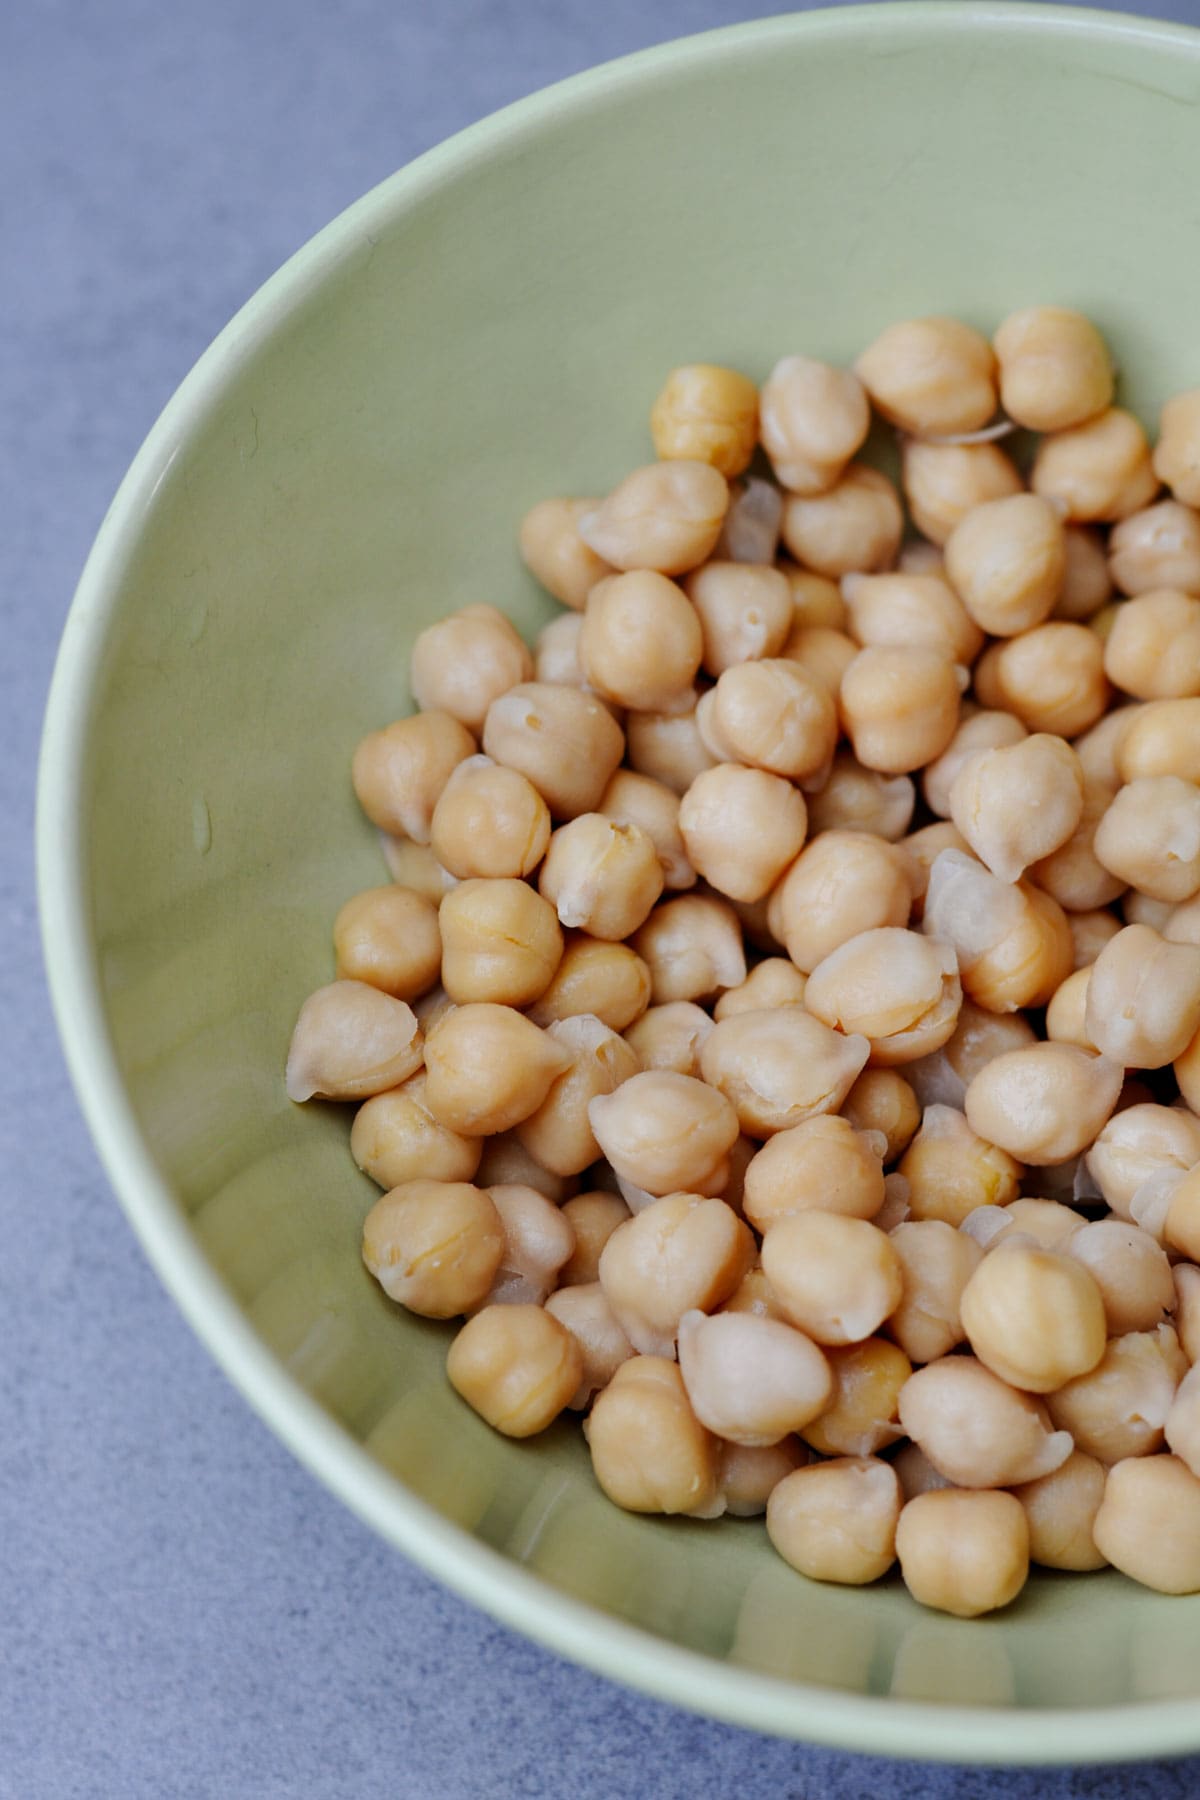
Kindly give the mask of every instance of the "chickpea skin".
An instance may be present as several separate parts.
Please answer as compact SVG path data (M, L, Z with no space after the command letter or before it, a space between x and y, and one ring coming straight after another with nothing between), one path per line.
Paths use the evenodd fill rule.
M783 777L733 763L723 763L697 777L681 801L678 822L691 866L717 891L737 900L752 901L764 898L794 860L803 845L807 829L807 811L802 793Z
M802 495L818 495L830 489L865 440L870 424L870 407L862 384L854 373L805 356L791 355L778 362L763 387L761 398L761 440L782 487Z
M772 1493L767 1505L767 1531L772 1543L784 1561L810 1579L860 1586L880 1578L895 1560L895 1537L902 1499L897 1476L889 1464L873 1457L847 1457L812 1465L785 1476Z
M1009 1493L931 1490L906 1502L896 1527L896 1549L906 1586L921 1604L963 1618L973 1618L1009 1605L1027 1581L1029 1564L1029 1526L1021 1503Z
M1021 493L981 503L964 516L945 542L945 561L948 578L977 627L993 636L1008 637L1041 624L1052 612L1062 588L1067 563L1062 520L1052 504L1037 495Z
M491 702L510 687L533 678L533 658L511 622L494 606L479 604L465 607L426 628L415 640L410 658L410 679L413 695L421 711L442 710L478 736Z
M919 437L973 432L986 424L996 409L996 358L986 338L957 319L935 316L894 323L886 328L860 356L854 367L877 411L898 428Z
M655 401L650 416L650 428L656 454L662 461L681 459L709 464L730 480L744 471L753 456L757 437L759 396L753 382L737 371L716 365L690 364L672 369Z
M683 574L701 564L711 554L721 530L729 502L729 487L724 477L708 463L689 458L655 463L635 470L591 513L582 517L577 528L586 545L621 572L646 568L668 576Z
M389 1296L413 1312L431 1318L449 1318L470 1311L484 1300L499 1268L505 1247L504 1225L490 1196L465 1182L446 1182L424 1179L409 1182L384 1194L371 1209L363 1225L362 1254L366 1267Z
M1013 885L999 880L973 858L949 849L937 856L930 874L924 913L924 932L955 946L964 994L978 1005L997 1013L1046 1004L1073 966L1073 944L1063 909L1048 894L1024 881Z
M508 1437L523 1438L544 1430L565 1407L580 1385L584 1365L577 1341L560 1321L536 1305L491 1306L474 1315L456 1336L447 1358L447 1376L458 1394L495 1429Z
M1063 505L1067 519L1084 522L1118 521L1148 505L1158 492L1158 480L1151 465L1150 450L1142 426L1132 414L1112 406L1083 423L1042 438L1031 471L1031 485L1035 494Z
M1045 305L1026 307L1008 316L992 339L998 361L1001 404L1009 417L1027 429L1039 432L1055 432L1079 425L1101 413L1111 404L1114 382L1112 364L1104 340L1089 319L1073 309Z

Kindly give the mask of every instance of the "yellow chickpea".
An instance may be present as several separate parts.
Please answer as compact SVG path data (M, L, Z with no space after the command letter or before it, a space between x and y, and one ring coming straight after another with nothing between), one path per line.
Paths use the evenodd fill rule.
M627 751L630 769L664 786L680 797L699 774L715 765L719 759L709 752L700 733L696 706L693 702L682 711L669 713L630 713L626 720Z
M1168 587L1144 592L1120 606L1103 650L1105 673L1116 686L1144 701L1200 695L1200 599Z
M724 1201L675 1192L654 1202L614 1231L600 1255L599 1280L612 1311L638 1352L672 1358L681 1319L690 1311L712 1312L736 1290L754 1258L751 1232Z
M582 519L595 513L601 501L589 498L554 498L538 502L523 518L519 536L520 555L534 577L556 599L572 609L583 610L590 588L612 572L612 567L581 538L579 528Z
M761 398L761 439L781 486L797 494L814 495L828 491L865 440L870 424L870 407L862 385L854 373L804 356L792 355L777 364L763 387Z
M353 756L352 776L355 793L365 814L378 828L394 836L406 837L422 845L429 845L433 809L454 768L476 750L475 740L463 725L444 711L430 711L406 717L362 739Z
M619 768L608 783L596 810L616 824L635 826L648 835L655 846L666 888L675 891L687 889L695 885L696 875L687 857L679 827L679 795L662 783L629 769Z
M966 1118L975 1132L1024 1162L1041 1166L1067 1162L1093 1142L1117 1105L1123 1072L1121 1065L1066 1043L1039 1043L1001 1055L982 1068L968 1086L965 1101Z
M943 546L956 526L974 506L1022 492L1021 476L1004 450L994 443L956 444L925 442L915 438L904 441L901 447L903 489L915 527L936 546Z
M884 1203L885 1191L882 1163L876 1144L842 1117L819 1114L772 1136L752 1158L746 1170L743 1199L744 1213L757 1230L764 1232L778 1219L810 1208L866 1219L874 1218Z
M579 1344L564 1325L538 1305L489 1305L469 1320L452 1343L447 1360L447 1376L459 1395L495 1429L509 1437L524 1438L544 1430L564 1408L580 1385L583 1366Z
M566 1199L562 1206L562 1214L572 1228L575 1248L559 1272L559 1290L575 1286L589 1286L598 1282L600 1257L606 1244L619 1225L632 1216L621 1196L598 1190L589 1190Z
M491 702L510 687L533 678L533 658L512 624L498 609L485 603L465 607L427 628L415 639L410 658L410 680L413 696L422 712L441 709L478 736Z
M767 1502L767 1533L782 1559L809 1579L858 1586L877 1580L894 1562L896 1529L901 1507L899 1480L889 1464L873 1457L844 1457L799 1469L781 1479Z
M1111 695L1105 675L1105 648L1095 632L1082 624L1053 620L1011 637L996 648L994 673L1000 704L1015 713L1030 731L1074 738L1094 725L1101 718Z
M442 983L453 1002L486 1001L518 1008L533 1002L546 990L562 957L563 939L552 907L525 883L514 879L464 881L444 899L438 916L442 942Z
M386 1190L398 1187L424 1176L439 1182L471 1182L479 1167L483 1140L460 1135L437 1123L425 1103L425 1074L421 1069L397 1087L369 1098L357 1111L349 1140L355 1164Z
M1107 1558L1097 1549L1093 1535L1094 1522L1103 1499L1106 1479L1104 1464L1076 1450L1060 1468L1035 1481L1017 1486L1013 1494L1025 1511L1030 1537L1030 1559L1043 1566L1072 1571L1088 1571L1106 1566Z
M807 1426L829 1403L833 1387L829 1361L810 1339L784 1322L747 1311L727 1311L710 1316L691 1310L679 1321L678 1362L692 1409L701 1423L724 1440L750 1447L766 1447Z
M796 664L806 673L824 686L835 700L846 669L858 653L858 646L845 632L830 628L813 626L793 629L783 648L782 658Z
M735 1109L741 1129L752 1137L767 1137L821 1113L837 1111L866 1062L870 1047L864 1036L838 1034L799 1006L741 1012L718 1022L701 1047L700 1060L704 1080L727 1097Z
M801 1430L805 1441L822 1455L869 1456L895 1442L901 1436L897 1411L899 1391L912 1372L910 1360L897 1345L877 1336L855 1344L826 1351L834 1385L827 1405Z
M906 1502L896 1528L896 1550L904 1580L914 1598L924 1605L963 1618L973 1618L1008 1605L1021 1592L1029 1573L1029 1528L1024 1510L1013 1495L1001 1492L968 1492L944 1488L926 1492Z
M1162 500L1130 515L1113 528L1109 541L1109 566L1113 580L1123 593L1135 596L1165 588L1179 590L1192 596L1200 594L1200 516L1192 507L1175 500Z
M588 1106L597 1095L609 1094L639 1071L640 1063L633 1049L619 1036L592 1015L579 1015L547 1026L547 1036L570 1052L573 1065L555 1080L540 1108L516 1126L519 1139L539 1164L559 1176L577 1176L598 1158L599 1148L589 1122Z
M1200 698L1187 697L1154 701L1132 710L1133 715L1119 736L1115 748L1116 771L1121 781L1129 783L1147 778L1169 775L1191 782L1200 782Z
M449 1318L472 1310L486 1298L504 1254L505 1238L502 1220L490 1196L468 1183L424 1179L408 1182L383 1195L370 1210L363 1225L362 1254L364 1264L389 1296L413 1312L430 1318Z
M552 980L529 1011L530 1020L543 1027L557 1020L589 1012L615 1031L624 1032L647 1008L651 995L650 973L643 959L627 945L598 940L579 933L567 933L563 955Z
M976 1131L959 1110L935 1102L926 1106L922 1123L900 1162L899 1171L909 1185L909 1203L914 1220L939 1220L957 1228L979 1206L1005 1206L1016 1197L1022 1172L1021 1163Z
M744 982L722 994L714 1006L713 1017L718 1021L739 1012L768 1009L773 1007L803 1004L808 979L787 958L773 957L758 964L750 971Z
M952 783L949 795L951 818L975 855L1000 879L1015 883L1029 866L1052 854L1071 839L1083 817L1084 787L1082 768L1074 751L1059 736L1037 732L1013 744L981 750L961 766Z
M901 1302L903 1282L899 1261L888 1237L867 1220L811 1208L773 1220L763 1242L762 1267L788 1319L821 1345L836 1346L857 1343L873 1335Z
M1008 637L1043 623L1054 608L1064 583L1066 557L1062 519L1052 504L1037 495L1023 493L984 502L967 513L951 533L944 548L947 576L977 627L994 636Z
M606 578L589 592L579 642L580 664L587 681L597 694L622 706L645 711L667 710L693 683L701 662L704 641L699 617L682 588L668 578L648 568Z
M860 356L854 367L877 411L892 424L918 437L974 432L986 424L996 409L996 357L986 337L954 318L936 316L900 322L888 326Z
M1153 458L1154 472L1171 490L1177 500L1193 507L1200 507L1200 389L1192 389L1174 396L1165 403L1160 414L1158 443Z
M794 559L806 568L834 579L852 571L878 571L892 566L903 534L903 515L899 496L888 478L866 464L851 462L833 486L823 493L809 497L794 495L785 500L782 527L783 540Z
M694 1417L677 1364L658 1356L638 1355L623 1362L596 1401L584 1427L596 1479L608 1498L629 1512L714 1517L721 1511L716 1439Z
M963 1341L964 1331L961 1316L961 1297L984 1253L973 1238L940 1218L909 1219L895 1226L889 1236L902 1269L903 1295L887 1326L906 1356L916 1363L929 1363L943 1356Z
M745 662L725 669L712 690L701 697L697 707L697 723L708 750L721 760L737 762L797 781L814 776L828 765L838 739L837 705L825 682L795 662L774 658Z
M545 854L551 831L550 812L544 799L524 774L496 763L488 756L470 756L457 766L444 786L431 818L431 846L442 864L456 879L520 877L530 874Z
M409 889L393 886L365 890L345 903L336 917L333 934L338 978L362 981L400 1000L415 1000L436 984L442 959L437 910L427 899Z
M921 1111L917 1098L909 1082L895 1069L867 1068L857 1079L843 1103L842 1116L857 1132L881 1134L885 1139L884 1164L889 1165L904 1153L919 1127Z
M842 751L835 756L824 785L810 794L808 805L809 835L814 836L826 830L854 830L882 837L891 843L903 838L911 820L916 800L916 789L908 775L887 776L876 770L864 768L850 752Z
M1113 590L1105 544L1095 528L1071 523L1064 527L1065 570L1062 588L1053 616L1057 618L1085 622L1093 618L1112 598Z
M1150 450L1141 423L1130 413L1112 406L1079 425L1047 435L1041 441L1032 468L1031 485L1035 494L1063 505L1067 519L1084 522L1117 521L1149 504L1159 488L1151 463Z
M532 682L515 686L492 702L483 731L483 750L496 762L522 773L544 798L553 816L564 820L594 809L622 757L624 742L622 731L599 698L571 687Z
M721 530L729 502L729 487L723 476L706 461L679 458L635 469L593 512L579 520L578 530L586 545L618 570L650 569L672 577L696 568L711 554Z
M687 578L686 592L702 635L701 657L705 671L715 677L743 662L779 656L794 621L790 587L785 577L774 567L744 563L710 561Z
M999 367L1000 397L1005 412L1020 425L1037 432L1056 432L1082 424L1111 405L1114 381L1111 360L1103 338L1091 321L1073 309L1043 305L1027 307L1008 316L996 332L993 341Z
M778 564L791 589L793 604L793 630L811 627L822 627L844 630L846 611L838 582L797 565L785 559Z
M585 1411L594 1394L608 1386L617 1370L635 1354L632 1347L610 1309L598 1282L561 1286L544 1301L545 1310L567 1329L578 1345L583 1362L580 1384L567 1404L572 1411Z
M285 1078L288 1098L299 1103L314 1098L347 1101L362 1100L400 1085L421 1066L425 1048L418 1021L411 1007L365 982L338 979L310 995L300 1010L289 1046Z
M954 1032L963 996L953 946L901 928L881 928L853 938L826 957L809 976L804 1005L812 1015L844 1033L859 1033L869 1039L871 1060L877 1067L903 1064L940 1048Z
M1105 1310L1100 1290L1087 1269L1072 1258L1014 1237L995 1246L974 1271L961 1296L961 1317L965 1335L979 1361L1012 1385L1028 1392L1047 1393L1095 1367L1105 1352L1107 1338Z
M883 644L862 649L844 672L839 697L839 713L860 764L892 774L909 772L936 758L946 749L958 725L961 691L953 663L936 650Z
M1109 1473L1102 1504L1095 1517L1093 1532L1097 1547L1116 1568L1143 1585L1171 1595L1200 1591L1200 1480L1178 1457L1166 1455L1120 1461Z
M1098 909L1119 898L1124 890L1124 882L1101 863L1095 852L1096 833L1115 795L1113 787L1084 775L1082 812L1074 832L1057 850L1033 863L1028 872L1031 880L1050 895L1070 914L1086 914L1094 918ZM1106 925L1099 928L1105 934L1095 952L1111 933ZM1074 932L1074 921L1069 916L1068 923ZM1110 915L1102 914L1103 918L1116 922Z
M753 456L757 438L758 416L758 393L753 382L735 370L715 365L693 364L672 369L656 399L650 415L650 428L656 454L662 460L684 459L710 464L722 475L731 479L744 471Z
M764 898L794 860L804 843L808 823L804 795L785 778L735 763L723 763L699 776L682 798L679 817L681 832L691 865L717 891L744 902Z
M520 1013L505 1005L473 1003L456 1007L433 1028L426 1042L426 1103L436 1121L464 1136L481 1136L507 1130L538 1109L554 1080L570 1066L570 1053Z
M729 1100L703 1081L667 1070L648 1070L632 1074L610 1093L598 1095L589 1102L587 1112L600 1149L619 1176L651 1194L662 1195L675 1191L698 1191L726 1159L738 1135L737 1119Z
M1176 1305L1170 1262L1163 1248L1147 1233L1129 1221L1114 1217L1088 1222L1072 1232L1063 1245L1064 1253L1082 1264L1092 1276L1103 1299L1109 1336L1118 1336L1129 1331L1152 1331ZM1170 1238L1170 1217L1168 1213L1168 1242Z
M1075 1045L1086 1050L1096 1051L1097 1047L1091 1040L1086 1030L1086 1003L1091 971L1090 967L1074 970L1060 985L1047 1006L1045 1026L1047 1039Z

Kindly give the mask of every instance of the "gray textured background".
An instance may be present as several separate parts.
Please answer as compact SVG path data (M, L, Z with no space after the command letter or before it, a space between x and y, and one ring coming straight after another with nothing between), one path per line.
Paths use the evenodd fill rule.
M153 0L11 0L0 6L0 1018L0 1740L1 1800L208 1800L524 1797L781 1800L1118 1797L1163 1800L1200 1791L1200 1760L1119 1770L1006 1773L887 1764L784 1744L699 1720L621 1691L526 1644L437 1587L373 1537L296 1464L228 1387L149 1272L100 1171L68 1088L46 1002L38 952L30 850L37 737L56 641L87 548L121 475L170 392L235 309L306 238L376 181L454 130L553 79L649 43L774 9L714 0L358 0L203 0L189 11ZM1200 21L1197 0L1130 9Z

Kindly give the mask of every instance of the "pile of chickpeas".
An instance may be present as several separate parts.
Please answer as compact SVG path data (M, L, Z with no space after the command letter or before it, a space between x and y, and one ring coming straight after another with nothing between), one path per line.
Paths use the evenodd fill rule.
M898 1568L920 1603L969 1617L1012 1602L1034 1562L1072 1571L1111 1565L1165 1593L1200 1591L1200 389L1163 407L1157 443L1118 405L1107 344L1078 311L1037 305L1008 317L992 337L937 316L889 326L849 369L789 354L760 386L731 369L694 364L671 371L649 415L655 456L602 497L542 500L519 528L524 563L563 608L529 648L500 610L470 604L419 634L410 661L416 712L367 735L353 758L354 791L381 838L392 881L349 898L333 925L336 979L303 1004L288 1056L288 1094L355 1103L351 1152L384 1193L365 1218L361 1254L388 1297L426 1318L459 1320L446 1371L461 1398L499 1432L521 1439L576 1411L603 1492L636 1513L761 1516L775 1550L806 1577L861 1585ZM899 437L899 484L859 457L874 416Z

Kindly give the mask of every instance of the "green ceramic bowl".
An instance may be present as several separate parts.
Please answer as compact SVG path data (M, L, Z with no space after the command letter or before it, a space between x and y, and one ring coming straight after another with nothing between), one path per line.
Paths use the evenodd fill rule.
M501 1619L606 1674L700 1711L776 1733L898 1754L1023 1761L1158 1754L1200 1747L1200 1601L1157 1597L1116 1576L1037 1576L1003 1617L963 1624L917 1610L897 1579L863 1592L808 1585L772 1555L759 1522L667 1523L619 1514L595 1490L576 1425L519 1446L496 1437L455 1399L441 1373L449 1330L401 1314L361 1270L357 1238L374 1190L349 1162L346 1112L287 1103L280 1071L299 1000L330 974L329 922L343 898L384 876L375 840L353 804L347 766L357 738L407 708L406 655L414 633L447 609L486 598L533 629L550 611L514 555L515 521L546 493L600 491L648 454L646 407L667 367L691 359L731 362L758 376L793 348L844 360L892 318L945 310L987 327L1013 307L1040 298L1086 307L1118 346L1124 397L1149 419L1171 387L1195 384L1200 34L1105 14L1022 6L931 4L843 10L751 24L656 50L582 76L478 125L381 185L307 246L240 313L180 388L138 456L100 532L68 621L47 718L38 816L44 933L55 1002L75 1082L112 1181L162 1279L234 1381L307 1465L403 1552Z

